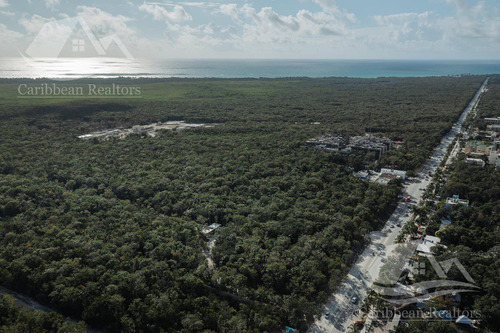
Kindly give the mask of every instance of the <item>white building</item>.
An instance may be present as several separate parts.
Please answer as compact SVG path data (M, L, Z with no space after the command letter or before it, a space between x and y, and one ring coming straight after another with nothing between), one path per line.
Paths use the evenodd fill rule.
M406 171L397 170L385 168L382 168L381 170L381 174L387 174L394 175L404 180L406 179Z
M500 151L498 151L498 149L500 145L500 141L495 141L493 146L491 150L490 149L489 160L489 164L491 165L495 165L496 169L498 170L500 167Z
M439 237L431 236L426 236L423 241L422 243L417 246L417 252L419 252L423 254L432 254L431 249L433 247L440 244L441 239Z
M470 200L461 199L460 200L459 195L455 195L451 198L447 198L446 201L446 209L450 209L450 208L455 206L456 205L461 205L467 207L468 207L469 201Z
M214 223L210 225L209 226L202 229L202 233L207 234L211 233L212 232L221 226L221 225L217 223Z
M484 120L486 123L495 124L500 124L500 117L496 117L498 118L484 118Z
M482 167L484 167L485 163L482 159L474 158L466 158L466 163L469 164L474 165L478 165Z

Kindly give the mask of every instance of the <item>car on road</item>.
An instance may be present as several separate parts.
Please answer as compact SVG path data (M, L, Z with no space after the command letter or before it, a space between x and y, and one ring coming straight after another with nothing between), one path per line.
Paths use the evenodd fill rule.
M395 226L396 225L392 224L391 223L390 228L394 228Z
M328 318L330 316L330 312L326 312L325 314L325 318Z
M354 296L351 298L351 302L354 304L356 304L358 299L356 296Z
M383 263L387 262L387 259L386 258L382 258L381 261Z
M361 330L363 328L364 324L364 322L362 321L357 321L353 323L353 326L358 329Z

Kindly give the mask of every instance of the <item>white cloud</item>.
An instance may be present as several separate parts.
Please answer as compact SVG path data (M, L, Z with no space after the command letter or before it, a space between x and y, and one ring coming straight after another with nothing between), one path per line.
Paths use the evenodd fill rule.
M23 35L17 32L13 31L9 29L5 25L0 23L0 41L3 43L11 42L18 39L19 38L23 37Z
M334 12L338 11L335 0L312 0L316 3L325 11L328 12Z
M226 15L231 17L233 20L237 20L239 15L237 4L221 4L219 8L219 12Z
M59 4L59 1L61 0L45 0L45 4L47 8L52 8Z
M373 22L363 22L362 29L355 15L339 8L335 0L313 0L314 4L291 14L285 14L270 6L258 7L249 1L180 1L158 0L134 5L142 13L136 13L136 18L113 14L92 6L77 6L77 13L82 16L99 38L116 33L135 56L142 50L147 54L166 52L170 55L180 56L187 55L195 57L213 56L310 57L366 57L397 57L410 58L447 56L452 57L473 50L487 50L490 55L500 48L500 16L490 1L445 0L454 12L445 16L430 11L373 16ZM26 30L25 35L30 36L38 33L44 23L55 19L34 15L24 17L17 22ZM147 27L153 19L165 23L166 28L155 36L140 36L136 26L130 26L136 19L150 21L139 26ZM43 0L46 6L51 8L62 2L58 0ZM9 6L8 0L0 0L0 7ZM0 15L12 15L11 11L0 11ZM7 28L0 26L0 32L6 34ZM57 18L68 17L63 14L58 14Z
M500 38L500 17L494 16L495 10L487 5L487 2L479 1L476 5L472 6L466 1L462 0L445 0L450 4L454 5L457 13L457 17L448 17L442 20L441 25L446 32L448 37L459 39L492 39L498 41Z
M140 6L140 9L149 13L157 20L166 21L167 27L163 44L168 46L168 55L188 54L192 57L219 56L229 57L234 56L242 56L275 57L286 50L297 56L301 53L307 53L309 57L317 57L321 55L308 47L312 46L315 48L327 46L342 47L340 40L344 38L351 39L351 31L346 27L351 19L338 10L338 14L323 11L313 12L306 10L300 10L294 15L282 15L270 7L256 8L247 3L240 6L233 3L189 3L204 9L215 8L209 13L226 15L232 19L233 24L223 25L211 22L194 26L180 22L174 22L171 16L174 11L168 10L163 6L175 8L173 4L146 3ZM187 3L177 2L185 5Z
M0 0L0 8L6 7L9 6L8 2L6 1L8 0Z
M53 18L45 18L36 14L35 14L30 18L22 18L18 21L21 26L23 26L28 34L32 35L33 34L38 34L42 28L45 23L56 20Z
M405 13L382 16L375 16L374 18L378 25L384 29L390 40L398 42L404 42L412 40L424 40L433 41L441 39L444 35L439 26L439 17L431 12L426 12L422 13Z
M186 12L182 6L176 5L174 6L172 11L168 11L165 7L155 4L144 3L138 7L139 9L153 15L154 20L163 20L169 22L178 22L189 21L193 18Z
M461 0L445 0L454 6L457 14L453 16L442 17L431 12L417 13L403 13L394 15L380 16L375 16L374 18L380 29L377 31L384 31L384 35L394 42L406 43L410 41L429 41L431 42L440 41L443 47L450 47L456 49L463 47L468 47L473 40L482 40L486 42L498 43L500 40L500 18L491 14L495 11L488 7L486 3L481 1L472 7L467 1Z
M20 45L22 41L23 35L15 31L10 30L5 25L0 23L0 44L3 45L0 51L0 56L19 56L18 50Z
M135 31L126 24L134 19L120 15L114 15L95 7L77 6L78 15L83 17L94 33L99 37L103 37L114 33L122 38L127 38L135 34Z
M321 7L324 13L332 14L339 19L340 19L353 23L357 21L355 14L344 11L339 9L337 5L335 0L312 0L316 3Z
M251 23L244 23L244 37L246 41L274 43L276 42L283 43L296 43L307 44L310 40L314 40L318 38L326 38L334 36L346 35L349 33L343 21L338 19L334 15L322 12L314 13L307 10L301 10L294 16L290 15L286 16L278 14L270 7L264 7L259 12L247 4L241 8L241 11L246 17L251 19Z

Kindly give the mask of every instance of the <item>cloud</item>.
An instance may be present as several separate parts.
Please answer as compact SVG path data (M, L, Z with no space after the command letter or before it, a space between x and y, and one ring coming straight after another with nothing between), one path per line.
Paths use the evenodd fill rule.
M457 16L444 18L441 23L442 27L446 32L448 37L460 39L492 39L497 41L500 40L500 17L492 15L495 11L494 8L489 7L485 1L479 1L476 5L472 6L466 1L462 0L446 0L446 2L454 6L457 14Z
M500 42L500 18L492 14L496 10L488 7L486 3L482 1L478 2L473 6L466 1L462 0L446 0L447 3L454 6L455 10L455 16L449 16L443 17L429 11L421 13L403 13L394 15L380 16L375 16L374 18L379 27L379 33L383 30L383 35L393 41L404 43L411 41L441 41L442 45L453 45L452 48L456 49L462 47L467 47L471 40L481 40L496 43Z
M6 1L8 0L0 0L0 8L6 7L9 6L8 2Z
M3 43L9 43L23 37L23 35L19 33L8 29L5 25L0 23L0 41Z
M30 35L39 33L45 23L56 20L53 18L45 18L36 14L35 14L30 18L22 18L18 21L21 26L23 26L26 31Z
M231 17L233 20L237 20L239 15L237 4L220 4L220 6L218 12L219 12L226 15Z
M135 34L134 30L128 26L128 22L134 21L133 19L122 15L114 15L95 7L77 6L78 15L83 17L94 33L99 37L103 37L114 33L122 38L127 38Z
M339 36L348 34L348 30L345 25L345 23L334 15L322 12L313 13L307 10L299 10L295 16L290 15L286 16L278 14L270 7L265 7L258 11L246 3L241 9L241 12L252 21L244 24L244 39L248 41L273 43L277 42L282 43L307 43L311 40L323 37Z
M316 3L326 12L334 12L338 11L338 9L336 5L336 1L334 0L312 0Z
M316 3L321 7L324 13L332 14L336 16L338 19L342 19L352 23L355 23L357 19L356 18L355 14L340 10L336 4L336 0L312 0Z
M45 4L47 8L52 8L59 4L59 1L61 0L45 0Z
M403 13L384 16L373 16L378 25L383 28L391 41L403 42L413 40L422 40L433 41L441 39L444 33L440 28L439 23L439 16L431 12L426 12L422 13Z
M15 31L10 30L5 25L0 23L0 44L3 45L0 51L0 56L19 56L18 49L19 51L20 44L22 44L23 35Z
M322 11L314 12L307 10L299 10L295 15L282 15L271 7L255 7L247 3L240 5L233 3L201 3L189 3L205 10L205 12L213 15L211 20L207 23L200 24L195 26L180 19L173 20L172 16L176 5L169 3L146 3L139 6L140 10L147 12L152 15L154 19L165 21L167 29L164 33L163 45L167 47L169 56L176 56L188 53L190 57L220 56L255 56L264 57L268 56L277 57L277 52L294 49L292 54L306 53L316 57L320 55L310 50L309 46L322 47L326 44L340 47L339 39L345 37L350 38L351 31L346 27L350 20L341 10L336 14ZM233 24L224 24L216 17L219 13L232 19ZM186 2L176 2L186 7Z
M139 9L153 15L154 20L163 20L169 22L178 22L189 21L193 18L186 12L182 6L176 5L174 6L172 11L169 11L162 6L155 4L144 3L138 7Z
M9 29L6 25L0 23L0 45L2 45L2 48L0 48L0 57L8 56L19 57L19 50L24 50L28 44L32 41L33 34L37 34L44 23L49 20L41 17L35 14L33 20L27 19L21 20L18 22L22 25L25 24L25 29L27 33L22 33L18 31L14 31Z

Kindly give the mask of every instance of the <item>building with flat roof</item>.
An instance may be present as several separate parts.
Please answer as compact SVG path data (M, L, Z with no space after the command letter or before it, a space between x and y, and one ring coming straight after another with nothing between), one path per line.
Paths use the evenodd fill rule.
M380 175L377 180L377 183L384 185L390 184L388 183L392 180L399 178L395 175L384 173Z
M381 174L386 174L393 175L404 180L406 179L406 171L397 170L385 168L382 168L381 170Z
M465 160L467 164L476 165L484 167L485 166L485 162L481 159L475 158L466 158L466 160Z
M417 250L416 251L421 254L427 255L428 254L432 254L431 248L440 244L441 239L438 237L426 235L422 243L417 246Z
M473 155L477 156L484 155L488 155L490 151L490 147L481 141L468 141L467 143L464 151L466 155Z
M500 131L500 124L490 124L492 125L487 125L487 129L491 131L498 132Z
M338 149L340 150L346 147L349 143L349 137L345 137L340 135L332 134L326 134L306 141L306 145L310 146L314 146L320 149Z
M203 234L207 234L211 233L221 226L221 225L217 223L213 223L207 227L203 228L202 231Z
M495 124L500 124L500 117L495 117L497 118L484 118L484 120L486 123Z
M386 138L375 137L367 134L363 136L356 136L350 137L337 134L326 134L306 141L306 146L313 146L319 149L330 152L335 152L348 153L354 150L372 151L377 153L377 159L379 159L383 154L392 149L392 141Z
M376 137L367 134L363 136L355 136L350 138L350 142L349 146L353 149L359 150L372 151L378 153L378 160L386 152L392 149L392 141L386 138Z
M455 206L457 205L461 205L467 207L468 207L469 203L469 200L459 198L459 195L453 195L453 197L449 198L446 199L446 209L450 209Z

